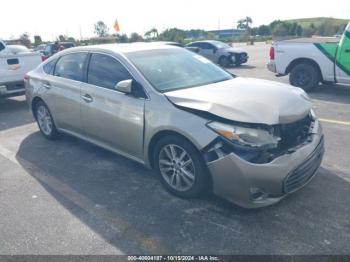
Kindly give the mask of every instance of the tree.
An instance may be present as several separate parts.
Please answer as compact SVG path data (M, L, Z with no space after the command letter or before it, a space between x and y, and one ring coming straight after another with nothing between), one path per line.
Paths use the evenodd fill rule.
M31 43L30 39L29 38L29 34L25 32L26 33L23 33L20 37L20 43L25 46L28 47L30 47Z
M271 34L270 27L265 25L260 25L262 26L259 26L257 30L257 34L262 36L266 36Z
M253 21L252 22L252 18L247 16L248 17L246 17L242 19L238 20L237 25L237 29L241 29L246 30L250 29L252 27L250 27Z
M237 25L237 29L245 29L245 24L244 19L240 19L239 21L238 19Z
M140 42L144 41L144 40L140 34L139 36L139 34L135 32L131 34L129 40L131 42Z
M288 35L289 33L289 31L288 24L282 21L279 21L279 22L275 24L272 30L272 35L274 36L278 36L283 37Z
M127 35L125 34L118 34L114 35L116 37L116 41L119 43L128 43L129 41L129 39Z
M147 39L157 39L159 35L158 30L155 28L153 28L151 29L144 34L144 37Z
M98 22L94 24L94 33L99 37L106 37L108 35L109 31L109 29L106 24L102 21L98 21Z
M159 36L159 40L168 41L172 41L180 43L183 43L185 38L186 38L186 32L183 30L175 28L169 28L171 29L167 29L160 34Z
M246 36L251 35L251 25L253 21L252 22L252 18L247 16L248 17L246 17L242 19L238 20L237 25L237 29L241 29L246 31Z
M75 38L71 37L67 37L66 40L70 42L76 42Z
M303 36L309 37L315 34L317 29L316 28L314 24L312 22L309 26L303 29Z
M58 35L60 36L56 39L61 42L62 42L66 41L67 37L63 35Z
M34 38L34 45L37 46L43 43L42 42L41 36L37 35L35 35Z

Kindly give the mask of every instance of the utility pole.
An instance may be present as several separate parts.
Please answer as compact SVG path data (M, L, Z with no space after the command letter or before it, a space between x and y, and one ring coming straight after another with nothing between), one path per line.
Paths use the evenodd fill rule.
M79 29L80 39L81 42L83 39L82 34L81 25L79 25Z
M220 21L221 23L220 18L219 16L218 23L218 32L216 37L218 38L216 39L220 39Z

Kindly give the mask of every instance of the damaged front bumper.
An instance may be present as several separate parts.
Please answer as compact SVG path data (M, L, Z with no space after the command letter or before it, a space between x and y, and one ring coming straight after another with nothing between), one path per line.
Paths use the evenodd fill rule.
M279 201L287 195L305 186L314 176L321 163L324 152L324 144L322 130L320 123L316 120L308 143L282 155L267 163L259 164L246 161L234 153L230 153L215 160L208 163L208 168L212 177L214 193L240 206L248 208L253 208L271 205Z

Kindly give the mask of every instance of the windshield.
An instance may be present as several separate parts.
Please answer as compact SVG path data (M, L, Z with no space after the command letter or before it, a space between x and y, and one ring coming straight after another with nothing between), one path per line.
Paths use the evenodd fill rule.
M212 44L219 49L226 48L230 48L232 47L227 44L222 42L217 41L213 41Z
M127 56L154 88L161 92L165 92L170 91L198 86L224 81L234 78L228 73L205 58L201 56L181 48L175 48L173 49L166 49L143 51L134 52L126 54Z

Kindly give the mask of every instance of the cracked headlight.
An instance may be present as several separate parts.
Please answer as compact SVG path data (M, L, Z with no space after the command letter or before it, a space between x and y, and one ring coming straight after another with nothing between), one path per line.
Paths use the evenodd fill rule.
M236 125L232 125L216 122L210 122L206 125L213 130L221 136L229 140L235 144L242 146L254 148L265 148L265 149L277 147L278 143L282 138L275 136L267 130L256 128L245 127Z

